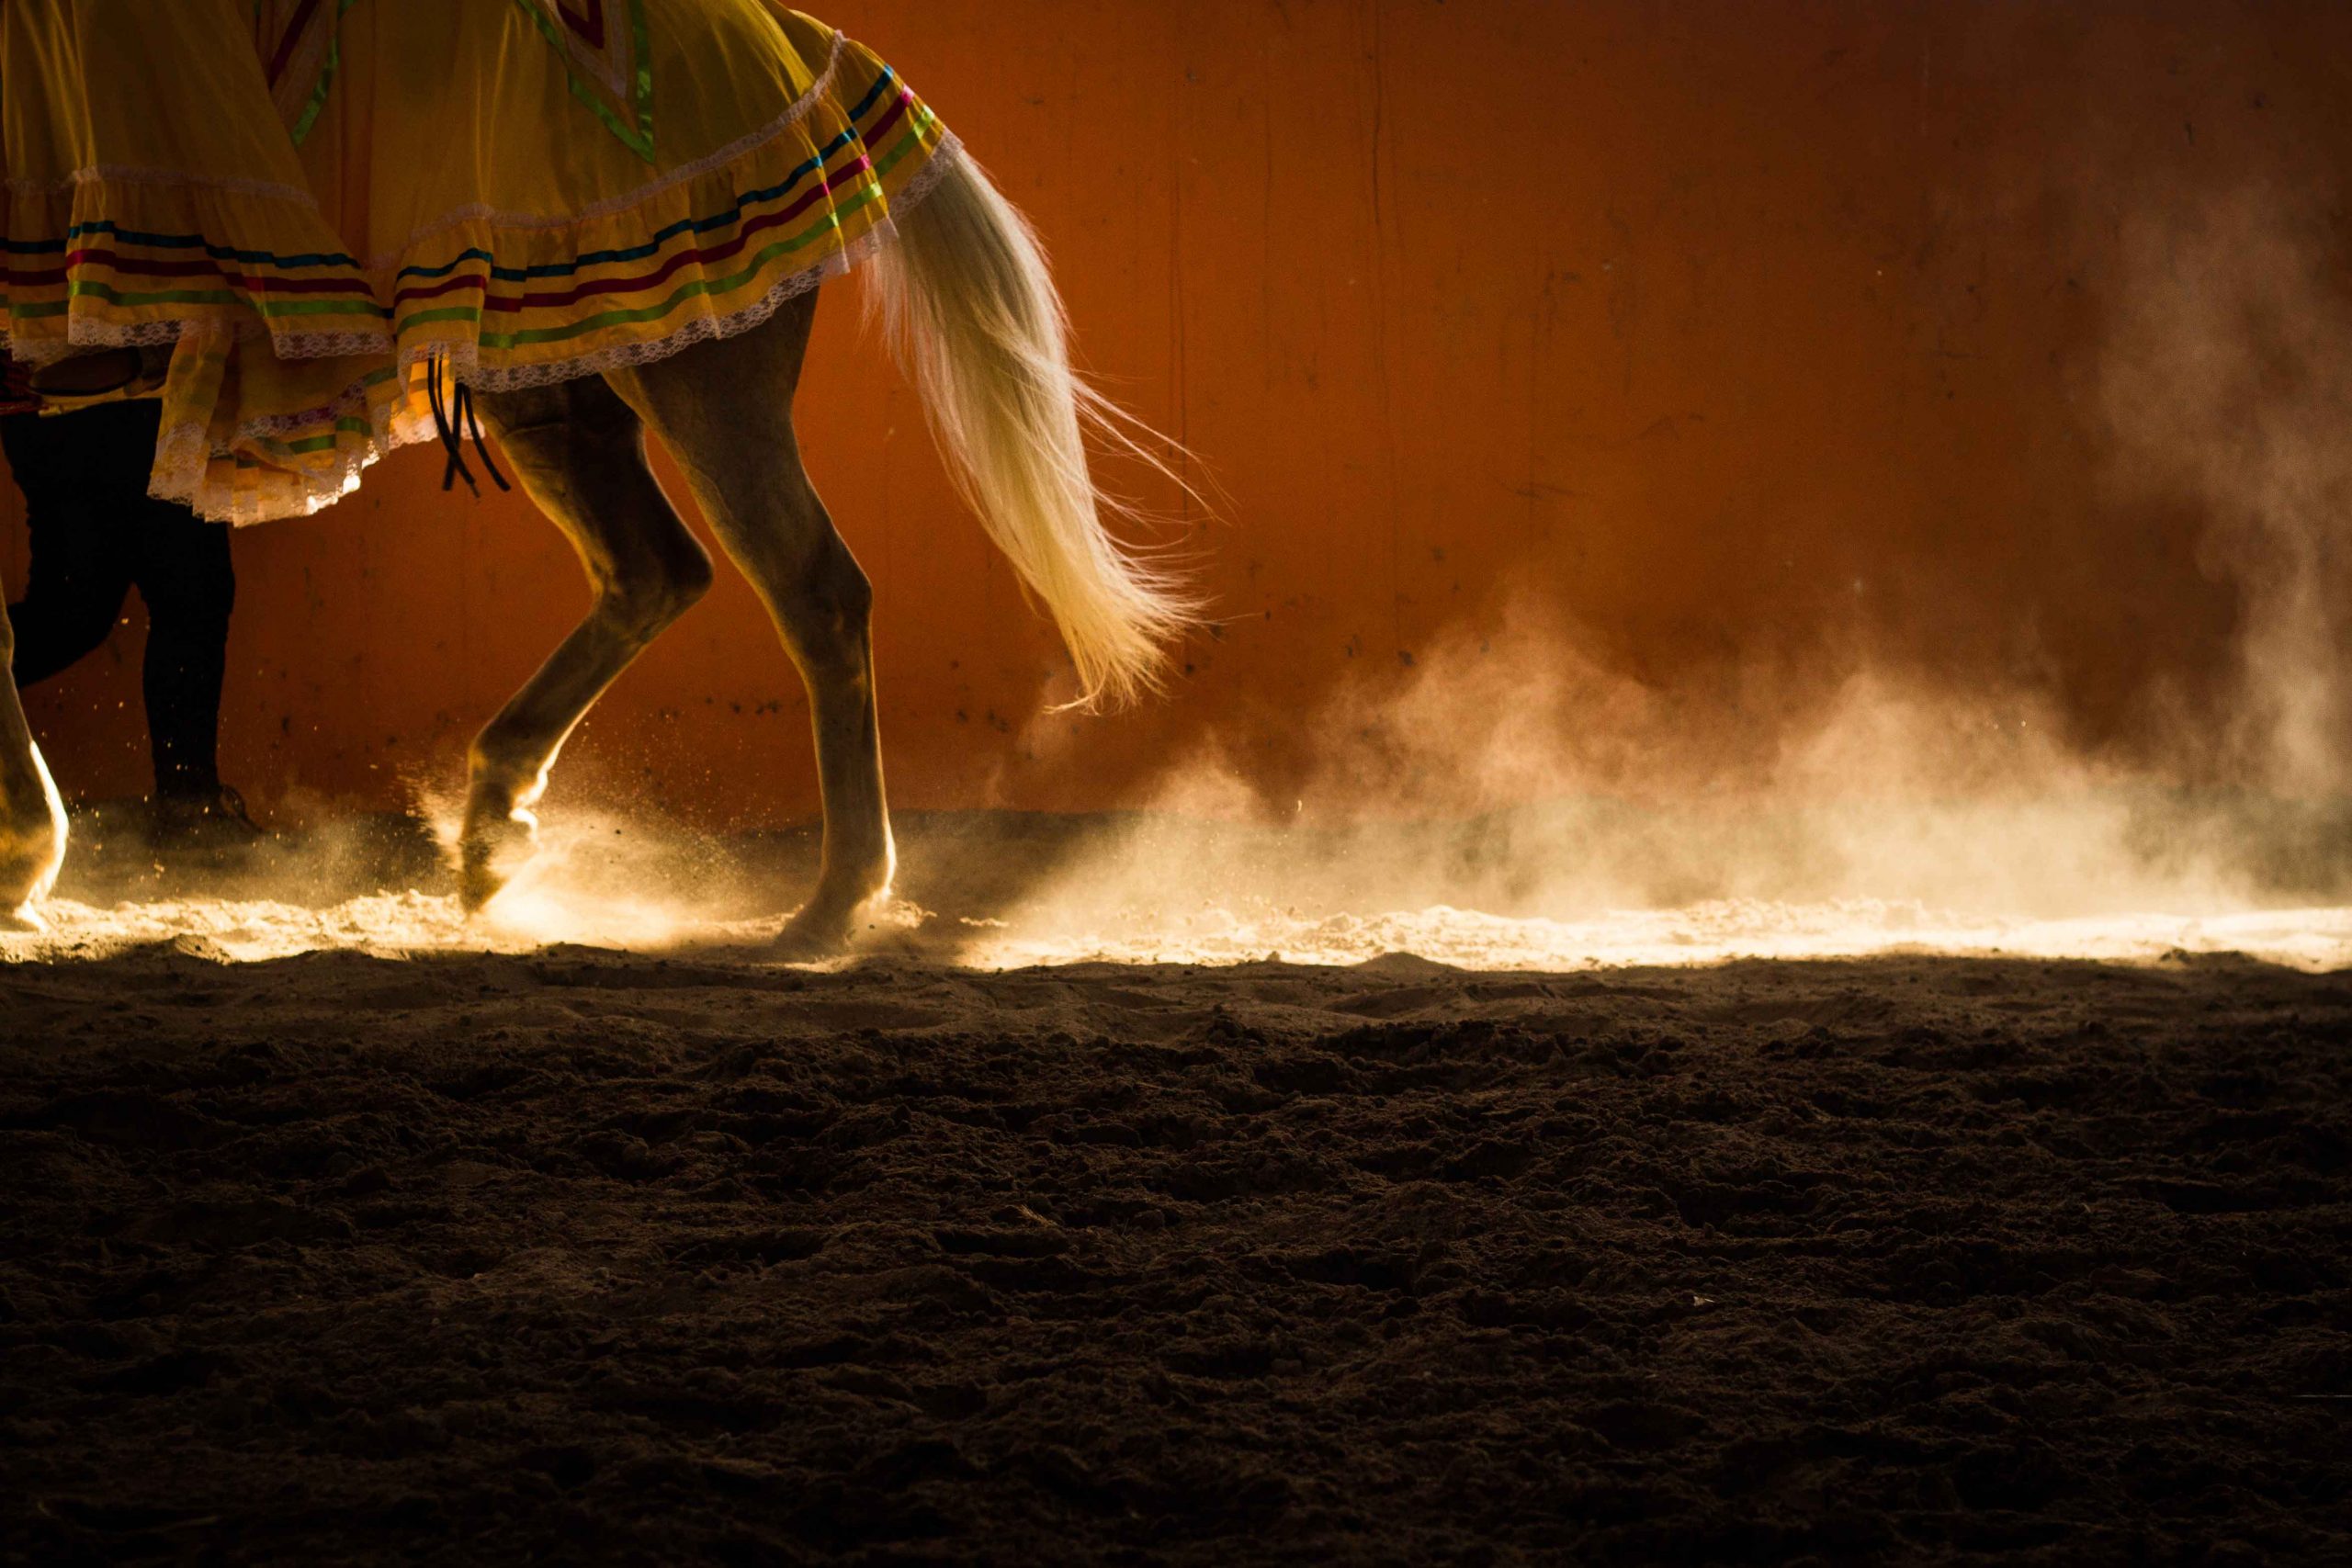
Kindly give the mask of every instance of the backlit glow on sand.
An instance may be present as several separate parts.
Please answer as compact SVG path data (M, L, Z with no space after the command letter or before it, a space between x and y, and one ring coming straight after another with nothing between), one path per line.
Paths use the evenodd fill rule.
M1932 910L1917 904L1858 899L1811 904L1733 899L1674 909L1618 911L1574 920L1508 918L1450 908L1312 918L1269 908L1203 907L1182 914L1131 912L1114 921L1057 922L1050 908L1026 911L1014 921L948 919L899 905L874 917L860 953L993 969L1077 963L1227 964L1263 961L1345 965L1399 952L1464 969L1559 971L1629 965L1697 965L1742 959L1820 959L1901 953L2141 962L2224 952L2312 971L2352 966L2352 908L2107 915L2061 919L2007 919ZM41 909L47 931L0 935L0 962L94 959L159 942L229 961L259 961L336 949L386 955L532 951L557 944L655 953L701 953L758 962L782 926L782 918L703 920L683 906L516 888L481 919L467 920L453 897L390 892L321 908L258 899L175 899L99 907L55 899Z
M1815 905L1735 899L1668 910L1628 910L1577 920L1507 918L1443 907L1369 916L1340 915L1311 921L1270 911L1245 918L1215 908L1158 930L1136 929L1055 938L1009 931L980 943L975 957L993 967L1091 959L1131 963L1228 964L1267 959L1312 964L1352 964L1396 952L1473 970L1566 970L1627 965L1690 965L1747 958L1819 959L1903 953L2149 962L2178 954L2233 953L2315 971L2352 964L2352 908L2303 909L2201 916L2148 914L2034 921L1941 913L1916 905L1858 899Z

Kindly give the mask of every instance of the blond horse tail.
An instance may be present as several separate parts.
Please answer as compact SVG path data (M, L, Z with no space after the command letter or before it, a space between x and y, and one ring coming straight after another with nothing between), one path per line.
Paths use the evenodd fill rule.
M1082 706L1118 705L1161 688L1164 649L1198 614L1170 571L1111 536L1102 515L1128 510L1101 492L1090 467L1084 436L1089 429L1165 470L1167 465L1125 431L1151 437L1087 384L1070 363L1065 311L1034 231L959 145L936 153L933 187L895 222L899 237L876 258L872 292L900 364L921 391L931 424L959 489L1025 584L1053 615L1077 670Z

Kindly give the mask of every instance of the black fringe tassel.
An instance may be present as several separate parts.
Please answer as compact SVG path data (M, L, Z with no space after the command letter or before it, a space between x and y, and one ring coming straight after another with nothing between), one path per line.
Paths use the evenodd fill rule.
M442 488L448 492L458 479L463 479L471 493L479 497L479 487L463 456L463 442L469 434L482 466L498 490L504 491L513 489L489 455L469 386L451 376L453 392L445 398L440 388L447 366L447 355L436 355L428 360L428 401L447 458Z

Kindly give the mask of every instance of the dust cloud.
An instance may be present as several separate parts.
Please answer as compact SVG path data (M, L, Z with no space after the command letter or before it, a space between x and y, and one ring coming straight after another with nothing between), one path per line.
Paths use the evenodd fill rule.
M1905 950L2132 956L2227 947L2315 964L2337 961L2352 919L2315 908L2343 896L2352 818L2333 797L2182 786L2165 777L2090 761L2064 743L2058 721L2028 697L1970 704L1857 675L1826 709L1711 781L1702 764L1706 737L1678 732L1675 703L1584 664L1550 633L1512 629L1437 649L1400 696L1374 704L1340 699L1316 719L1319 768L1292 800L1264 799L1215 738L1170 773L1154 799L1044 880L981 948L1000 961L1079 953L1107 958L1359 960L1398 948L1468 966L1540 966Z
M2314 966L2352 962L2348 760L2346 508L2352 483L2352 310L2330 270L2332 210L2307 188L2253 184L2201 197L2171 190L2137 202L2101 241L2111 262L2102 345L2075 402L2105 498L2120 511L2188 512L2199 521L2198 568L2233 596L2236 625L2214 690L2172 691L2152 660L2137 676L2143 718L2129 749L2096 745L2071 729L2061 694L2022 681L1960 693L1894 660L1777 673L1760 660L1726 701L1609 672L1538 592L1521 591L1493 623L1428 649L1401 685L1342 692L1297 722L1315 739L1306 777L1275 795L1257 781L1248 727L1208 735L1167 771L1147 810L1060 865L978 948L997 957L1361 959L1395 947L1478 967L1905 950L2146 958L2226 947ZM2107 591L2129 596L2137 563L2115 560Z
M2298 796L2337 793L2344 786L2352 709L2346 664L2352 592L2345 525L2352 488L2352 309L2331 265L2331 215L2309 186L2262 183L2192 203L2148 204L2119 237L2126 279L2102 361L2098 400L2109 443L2106 478L2122 497L2191 508L2203 521L2199 564L2236 589L2240 601L2232 712L2207 733L2173 732L2177 767Z

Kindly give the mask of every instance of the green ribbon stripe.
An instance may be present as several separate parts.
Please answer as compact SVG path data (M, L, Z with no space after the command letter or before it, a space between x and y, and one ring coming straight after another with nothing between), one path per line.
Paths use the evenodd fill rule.
M331 20L327 49L320 77L308 102L289 133L292 141L298 147L305 141L325 104L340 66L339 31L343 17L357 0L340 0L334 17Z
M368 301L327 299L259 300L233 290L190 289L141 293L123 292L97 280L76 280L67 283L68 299L89 295L123 308L164 304L243 305L264 317L346 314L368 315L381 321L391 317L390 310Z
M246 438L254 446L273 453L287 456L300 456L334 448L343 434L372 439L374 432L367 421L345 415L334 421L331 433L288 442L263 436Z

